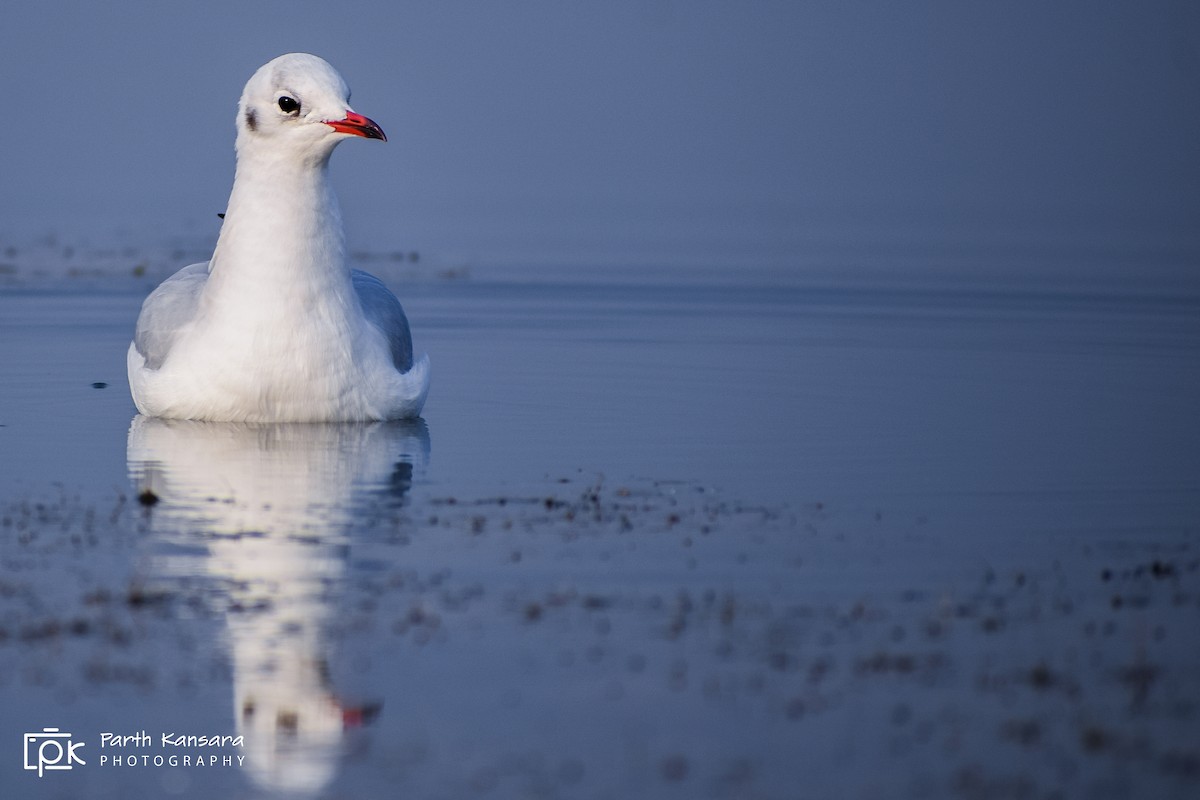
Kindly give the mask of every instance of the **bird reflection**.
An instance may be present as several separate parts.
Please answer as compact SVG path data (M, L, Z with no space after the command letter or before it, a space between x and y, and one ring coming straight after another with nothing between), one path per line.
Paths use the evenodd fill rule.
M146 503L154 503L149 519L159 554L153 559L153 580L200 580L226 621L234 684L234 711L237 733L244 736L244 766L255 784L269 792L291 796L316 794L334 778L346 729L369 722L379 707L343 704L332 689L327 666L328 626L334 614L355 519L368 507L403 505L415 472L426 465L431 445L424 421L324 424L251 424L165 420L136 416L130 428L127 453L129 475Z

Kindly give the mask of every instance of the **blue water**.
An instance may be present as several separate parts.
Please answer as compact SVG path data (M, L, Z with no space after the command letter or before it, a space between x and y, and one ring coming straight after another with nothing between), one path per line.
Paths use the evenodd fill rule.
M458 279L431 279L397 287L408 306L419 348L430 353L437 377L425 416L433 443L429 469L420 480L442 494L477 494L581 471L615 480L637 477L699 482L753 502L794 504L835 498L875 504L916 497L1071 494L1098 500L1120 493L1156 492L1185 497L1200 485L1200 429L1193 420L1199 390L1200 291L1170 284L1004 281L835 279L764 270L729 274L668 270L592 272L493 268ZM20 459L6 463L3 480L34 487L60 481L70 489L107 489L122 482L122 443L134 410L125 385L124 352L143 288L117 293L15 290L0 296L5 347L0 446ZM76 458L66 459L45 437L67 441Z
M907 280L876 272L472 266L470 270L391 276L435 372L424 419L408 424L250 426L174 423L136 418L124 378L124 352L148 279L127 275L15 281L0 296L0 684L6 740L56 724L85 743L89 764L41 777L2 761L3 786L24 796L273 797L404 796L791 797L800 781L821 796L938 796L1031 786L1111 797L1185 795L1195 776L1190 746L1197 686L1195 521L1200 507L1200 296L1184 282L1017 278ZM243 763L199 768L128 764L131 755L241 754ZM244 736L237 747L166 749L164 732ZM100 748L101 734L145 731L153 746Z

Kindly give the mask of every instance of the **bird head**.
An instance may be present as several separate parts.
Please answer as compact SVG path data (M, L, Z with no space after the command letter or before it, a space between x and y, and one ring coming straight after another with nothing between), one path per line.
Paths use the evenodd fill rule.
M350 136L387 141L384 132L374 121L353 111L349 104L350 90L338 72L323 59L309 54L294 53L278 57L259 68L246 84L239 103L237 147L239 154L248 149L267 148L276 153L295 152L299 158L326 159L338 143Z

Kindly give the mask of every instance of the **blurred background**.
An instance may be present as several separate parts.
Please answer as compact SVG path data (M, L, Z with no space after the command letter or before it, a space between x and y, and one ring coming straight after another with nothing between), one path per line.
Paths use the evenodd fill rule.
M445 2L211 2L200 4L150 2L10 4L0 27L0 85L8 123L0 129L0 237L11 243L38 237L145 245L173 236L214 237L233 177L234 107L246 79L266 60L289 51L312 51L333 63L351 85L355 109L379 121L392 141L341 147L333 162L352 249L422 251L475 262L620 263L904 269L1092 270L1191 279L1200 248L1200 6L1190 3L1009 2L1004 4L831 2Z

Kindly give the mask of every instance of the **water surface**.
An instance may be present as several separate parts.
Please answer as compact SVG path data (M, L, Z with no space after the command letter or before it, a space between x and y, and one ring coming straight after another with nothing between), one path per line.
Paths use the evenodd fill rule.
M1195 741L1200 593L1195 522L1200 494L1200 295L1172 283L888 278L884 275L628 268L597 272L498 267L437 275L391 275L435 371L426 416L416 423L258 426L155 421L136 417L124 379L124 351L147 281L134 278L15 284L0 296L0 501L0 682L7 737L56 725L87 743L88 765L40 778L6 761L2 781L29 798L77 793L179 796L679 796L852 796L1004 796L1062 788L1107 797L1184 795L1200 774ZM167 755L160 733L242 735L234 767L101 766L99 756ZM100 733L145 731L153 747L101 750Z

